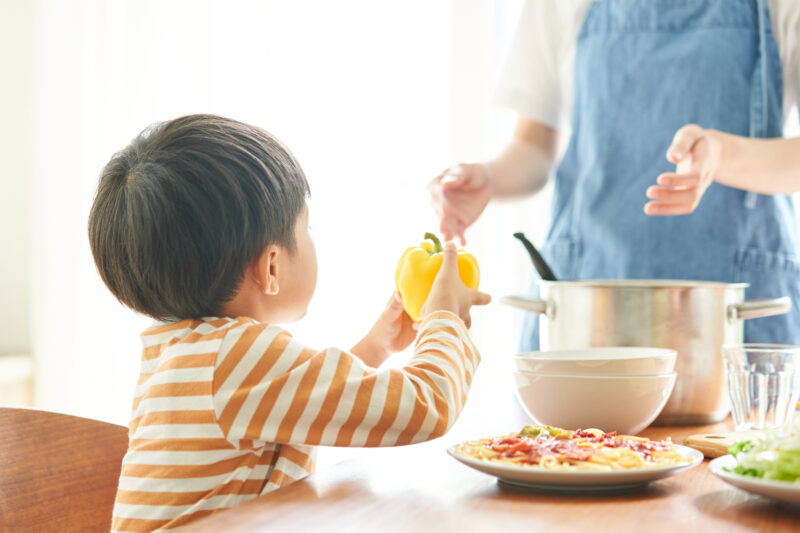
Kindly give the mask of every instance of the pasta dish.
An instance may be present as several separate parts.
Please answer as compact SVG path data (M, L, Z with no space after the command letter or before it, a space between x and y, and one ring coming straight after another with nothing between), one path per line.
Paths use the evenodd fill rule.
M465 442L455 448L456 454L495 463L545 468L549 470L602 471L668 466L690 462L677 451L670 440L652 441L646 438L604 432L598 429L591 429L572 431L546 426L525 426L520 432L498 437Z

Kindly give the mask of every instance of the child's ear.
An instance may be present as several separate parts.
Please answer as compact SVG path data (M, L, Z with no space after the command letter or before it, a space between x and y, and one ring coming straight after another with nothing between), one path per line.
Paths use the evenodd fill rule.
M254 263L255 277L257 284L260 287L264 294L275 295L279 293L278 272L278 257L280 252L280 248L274 245L268 245L262 252Z

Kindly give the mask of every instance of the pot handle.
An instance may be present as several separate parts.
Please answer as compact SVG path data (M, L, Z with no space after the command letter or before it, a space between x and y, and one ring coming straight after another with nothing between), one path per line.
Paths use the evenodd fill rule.
M500 302L506 305L513 307L546 315L550 318L552 318L554 307L551 301L517 295L509 295L500 298Z
M763 299L756 299L747 301L737 304L732 304L728 306L728 317L729 321L742 320L777 315L787 313L791 310L792 304L790 297L779 297L781 298Z

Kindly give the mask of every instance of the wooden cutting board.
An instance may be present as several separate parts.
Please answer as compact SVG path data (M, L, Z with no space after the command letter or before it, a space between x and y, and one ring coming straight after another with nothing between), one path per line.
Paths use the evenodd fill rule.
M706 458L715 458L728 454L728 448L741 438L745 437L751 432L732 432L730 433L708 434L700 434L687 437L684 442L684 445L691 447L703 453Z

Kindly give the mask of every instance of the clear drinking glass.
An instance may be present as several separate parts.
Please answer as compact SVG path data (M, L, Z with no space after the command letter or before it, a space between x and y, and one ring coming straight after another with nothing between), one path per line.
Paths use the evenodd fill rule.
M727 386L733 418L736 430L760 429L781 426L792 422L792 418L800 395L800 346L760 344L743 344L739 345L724 345L721 349L726 372Z

